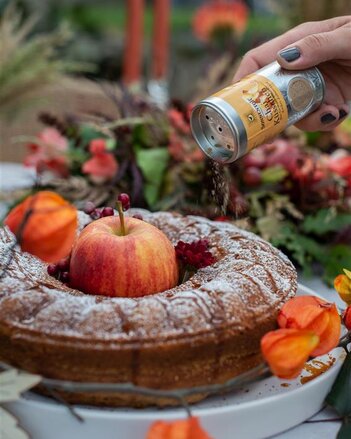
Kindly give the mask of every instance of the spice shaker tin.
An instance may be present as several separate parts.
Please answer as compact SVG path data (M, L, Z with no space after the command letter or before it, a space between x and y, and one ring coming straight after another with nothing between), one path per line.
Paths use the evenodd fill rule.
M294 124L318 108L323 101L325 89L325 84L322 74L316 67L301 71L290 71L282 69L276 61L267 66L199 102L192 111L191 120L192 133L200 147L210 158L223 164L233 162L257 146L266 142L281 132L288 126Z

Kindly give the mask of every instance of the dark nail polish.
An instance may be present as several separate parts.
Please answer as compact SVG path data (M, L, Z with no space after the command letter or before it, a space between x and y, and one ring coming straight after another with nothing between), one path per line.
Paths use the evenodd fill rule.
M299 49L300 48L294 47L286 49L285 49L279 52L279 54L285 61L290 62L294 61L300 57L301 53Z
M328 124L336 120L336 118L333 114L329 113L325 114L321 117L321 122L324 124Z
M348 115L348 114L344 109L340 109L342 110L339 110L339 120L342 119Z

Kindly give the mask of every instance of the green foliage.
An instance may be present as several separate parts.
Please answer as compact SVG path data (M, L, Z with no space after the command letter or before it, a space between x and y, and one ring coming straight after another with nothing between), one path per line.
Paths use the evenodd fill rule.
M343 268L347 268L351 266L351 246L339 244L334 246L328 247L324 257L320 258L320 260L323 264L325 269L323 279L331 286L333 285L333 281L336 276L342 272Z
M145 198L151 208L153 207L158 199L164 176L169 160L169 151L165 148L156 148L152 149L138 149L136 152L136 157L138 165L142 172L145 180L144 191Z
M350 439L351 437L351 421L350 417L345 417L343 421L343 423L337 435L336 439Z
M275 237L271 239L272 244L283 249L287 249L291 256L304 270L306 275L311 273L311 267L310 265L313 259L319 259L320 255L323 254L323 247L311 238L300 234L296 226L291 222L286 222L280 229Z
M344 227L351 223L351 214L341 213L332 208L319 210L316 214L309 215L304 218L291 202L287 196L267 191L259 191L249 194L250 208L249 215L253 220L253 230L274 245L289 255L295 263L303 269L306 276L311 275L313 262L319 262L324 268L324 281L331 286L335 277L346 267L350 266L351 256L351 247L347 245L333 245L320 239L327 233L340 231Z
M341 369L336 380L335 381L329 394L327 395L326 402L335 409L340 416L346 416L351 414L351 353L348 353Z
M351 224L351 213L341 213L332 208L327 209L323 209L319 210L316 214L306 216L306 217L302 225L302 230L306 233L312 233L320 236L325 234L329 232L340 231L342 228Z
M288 175L288 171L282 166L279 165L275 166L269 167L263 170L261 174L262 178L262 182L268 184L277 183L281 181Z
M107 138L101 131L87 124L83 124L79 126L79 134L81 138L81 143L85 146L87 146L90 142L91 141L98 138Z

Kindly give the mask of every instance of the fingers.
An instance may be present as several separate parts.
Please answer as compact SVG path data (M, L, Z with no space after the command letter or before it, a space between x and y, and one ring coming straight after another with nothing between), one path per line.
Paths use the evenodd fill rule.
M328 131L333 129L343 121L349 112L349 109L347 105L338 106L323 104L317 110L296 124L296 126L302 130L309 131Z
M332 31L351 22L351 16L345 16L343 17L336 17L325 21L304 23L275 38L248 52L244 57L233 79L234 82L264 66L275 60L278 52L285 48L294 46L294 43L312 34L318 34ZM346 36L346 40L350 41L350 37ZM346 53L350 52L349 46Z
M349 25L330 32L314 33L303 38L288 46L279 52L277 60L283 68L293 70L305 69L333 59L342 60L351 59L351 52L350 48L351 36L351 25Z

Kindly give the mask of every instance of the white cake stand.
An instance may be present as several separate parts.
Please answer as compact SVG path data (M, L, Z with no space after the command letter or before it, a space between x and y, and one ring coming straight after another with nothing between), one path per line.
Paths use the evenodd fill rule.
M193 415L198 416L202 425L214 439L262 439L286 430L308 419L320 410L346 355L340 347L328 354L317 359L325 363L330 362L331 357L335 358L334 364L324 373L305 384L301 384L301 378L291 381L282 381L274 377L267 378L259 382L253 383L227 395L212 397L192 406ZM105 409L75 406L76 412L84 418L84 422L80 422L70 414L67 408L49 399L28 392L18 401L4 405L8 410L19 419L21 426L35 439L144 439L149 426L156 420L172 420L184 418L186 414L183 408L169 409L133 409L129 408ZM298 294L311 294L310 290L300 285ZM301 375L309 375L306 371Z

